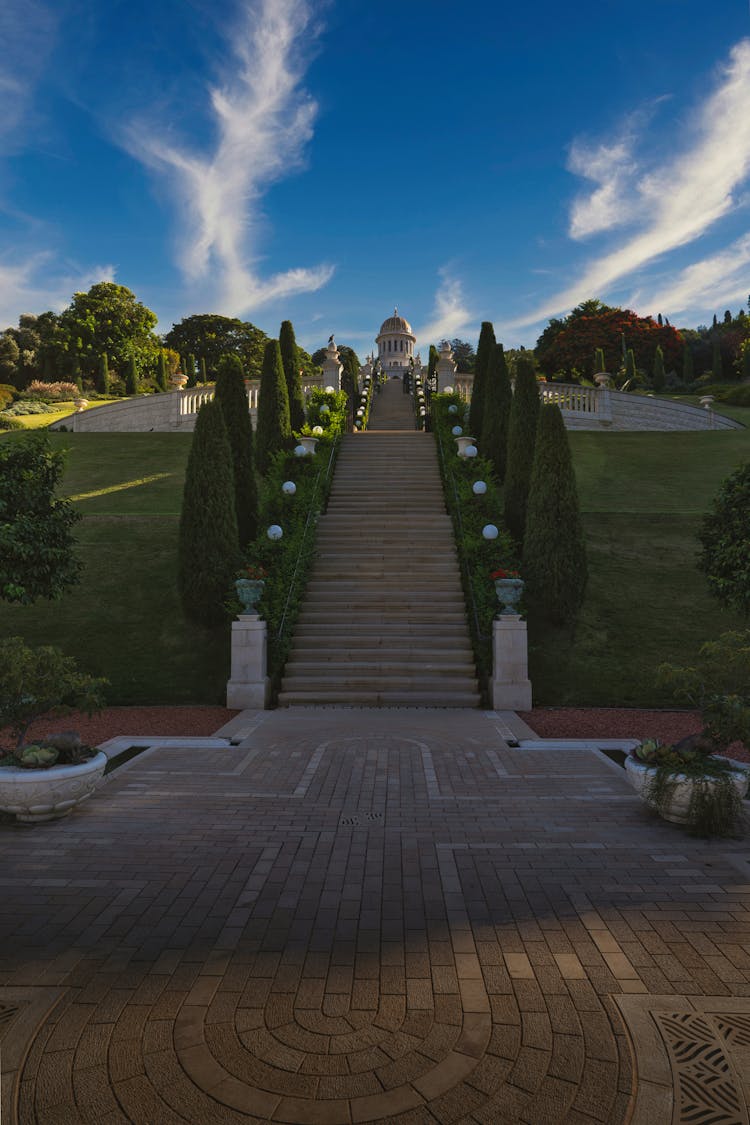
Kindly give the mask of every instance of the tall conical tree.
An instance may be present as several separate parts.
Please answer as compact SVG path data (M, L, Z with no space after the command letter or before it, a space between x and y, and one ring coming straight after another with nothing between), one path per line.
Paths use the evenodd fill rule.
M481 435L486 385L490 369L495 357L496 340L493 326L491 322L482 322L476 357L473 383L469 415L469 433L479 440Z
M98 373L96 385L98 392L104 395L109 394L110 386L108 359L106 352L100 356Z
M587 577L585 541L569 444L561 412L557 405L544 403L540 406L533 467L528 498L527 515L523 549L523 576L526 582L529 604L545 619L556 624L569 624L574 621L583 600Z
M185 372L188 378L187 387L194 387L197 382L197 366L195 356L194 354L189 354L186 358L186 366L187 368Z
M689 342L685 341L683 351L683 382L687 385L693 384L694 379L694 367L693 354Z
M484 403L480 418L482 427L478 438L480 452L492 462L498 482L503 482L506 468L508 431L512 391L502 344L496 344L484 385Z
M440 357L438 350L434 344L431 344L429 348L427 379L429 387L435 385L434 382L435 374Z
M224 603L238 564L238 536L234 500L234 484L230 446L221 405L211 400L201 406L197 418L187 465L179 530L178 588L186 617L206 625L219 624L226 616Z
M201 357L200 362L200 379L201 383L205 385L207 381L207 375L206 362L204 357Z
M606 371L604 353L603 348L599 347L595 349L594 358L594 369L593 374L602 373Z
M280 329L279 342L289 401L290 423L292 430L300 430L304 423L305 419L304 397L301 384L299 354L292 322L286 319L281 325Z
M288 395L279 342L271 339L265 346L259 393L255 447L256 451L256 464L260 473L264 475L270 466L271 459L276 452L289 444L291 432Z
M258 496L253 454L253 435L241 359L235 355L224 355L219 362L216 379L215 401L221 406L232 455L234 479L234 492L239 544L243 548L256 537L258 526Z
M627 349L625 367L625 383L630 389L637 380L637 368L633 349Z
M540 401L539 389L532 359L522 355L516 362L516 375L509 422L508 452L504 491L504 512L506 525L519 547L523 542L530 484L533 465Z
M131 354L126 368L125 381L125 391L126 395L133 396L138 394L138 374L136 364L135 356Z
M661 347L657 346L655 353L652 374L652 386L655 391L660 391L664 389L666 378L665 373L663 352Z
M160 349L158 360L156 380L156 384L159 391L165 392L168 388L168 380L166 358L165 352Z

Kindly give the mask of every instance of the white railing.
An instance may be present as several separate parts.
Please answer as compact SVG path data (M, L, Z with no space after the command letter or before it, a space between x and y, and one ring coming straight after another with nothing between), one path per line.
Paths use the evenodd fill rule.
M561 410L573 411L579 413L598 413L601 397L598 389L576 385L560 384L547 384L541 383L540 388L541 400L545 403L553 403L559 406Z
M207 387L198 387L182 390L179 405L179 417L188 417L196 415L203 404L213 399L215 391L213 386ZM246 383L246 391L248 399L248 406L250 410L257 410L260 381Z

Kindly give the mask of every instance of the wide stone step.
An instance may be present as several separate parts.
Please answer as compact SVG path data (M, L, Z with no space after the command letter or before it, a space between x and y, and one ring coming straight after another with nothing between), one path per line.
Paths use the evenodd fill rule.
M466 642L460 643L455 639L443 638L434 647L414 646L414 637L403 638L400 644L393 638L384 637L378 644L379 638L356 637L348 638L319 637L302 635L295 639L295 659L308 661L314 658L321 662L349 660L380 661L378 662L407 660L419 663L450 663L454 661L471 664L473 660L472 648Z
M329 680L333 677L340 680L360 679L364 681L372 681L387 677L396 677L410 682L415 676L444 679L454 677L467 677L474 680L476 670L470 661L439 661L425 662L413 660L361 660L358 655L357 659L316 661L295 659L288 662L285 671L285 680L308 678Z
M478 691L422 691L384 690L380 691L349 689L334 689L309 691L284 688L277 699L281 707L320 705L330 705L386 707L475 708L479 706L480 698Z

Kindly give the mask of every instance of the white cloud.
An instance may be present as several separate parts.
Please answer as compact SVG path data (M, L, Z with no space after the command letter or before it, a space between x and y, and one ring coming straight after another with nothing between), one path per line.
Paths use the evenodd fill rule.
M0 7L0 42L2 49L0 56L0 135L7 139L25 121L36 84L43 71L54 44L57 18L51 9L38 0L4 0Z
M424 346L430 343L440 344L441 340L454 338L471 326L475 320L475 316L466 306L460 281L449 276L447 269L443 267L439 272L441 280L436 296L431 321L415 333L419 342Z
M210 102L218 134L215 150L209 155L170 144L163 134L142 126L130 128L126 143L132 153L157 172L168 177L170 192L182 192L185 212L179 263L189 282L217 278L222 309L238 315L271 300L320 289L332 277L333 267L325 263L312 268L297 268L263 279L257 273L257 230L263 191L301 165L307 144L311 138L317 107L300 86L304 71L301 42L314 36L307 0L243 0L239 22L231 37L235 72L225 85L210 90Z
M750 287L750 233L739 239L723 250L691 265L679 274L674 281L646 294L639 292L633 295L631 304L663 312L673 320L674 315L695 310L700 315L705 315L707 310L738 302L744 306Z
M575 282L545 301L526 316L515 321L514 327L530 326L562 313L586 298L606 295L608 286L676 248L691 243L721 219L742 205L740 193L750 174L750 39L744 39L734 46L714 90L698 109L688 130L690 139L680 152L668 158L639 179L619 201L626 214L642 216L641 228L627 241L592 261ZM597 208L593 205L588 214L579 211L577 230L585 230L587 218L593 231L597 220ZM614 198L611 194L600 200L599 219L603 223Z
M581 195L574 201L571 213L569 230L570 238L583 239L593 234L624 225L633 217L634 207L632 198L628 198L635 172L633 152L635 137L631 134L613 143L590 148L578 141L571 146L568 163L569 170L594 182L599 186L589 195Z
M114 281L115 269L110 265L93 268L84 272L52 275L50 269L51 252L38 252L21 263L0 263L0 331L9 326L15 326L21 313L51 310L59 312L69 304L74 292L87 290L93 284L100 281Z

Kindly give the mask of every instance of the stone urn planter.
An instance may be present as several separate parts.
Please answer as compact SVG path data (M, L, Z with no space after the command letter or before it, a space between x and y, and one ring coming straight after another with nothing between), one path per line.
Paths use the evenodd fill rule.
M524 581L519 578L504 578L495 580L495 589L498 600L501 604L500 616L509 615L517 615L519 611L518 606L523 593Z
M31 824L58 819L69 815L75 806L91 796L103 775L108 761L107 756L98 751L93 757L84 762L74 765L55 765L45 769L38 769L9 766L0 767L0 811L15 815L18 821Z
M651 808L658 812L662 818L673 823L682 824L690 824L689 811L692 796L696 784L704 785L710 790L714 790L721 783L719 779L708 775L698 779L678 773L673 775L674 784L670 787L669 800L658 808L650 795L659 768L643 762L630 755L625 760L625 767L628 780L642 800ZM747 794L750 778L750 773L743 769L733 769L725 775L736 790L740 800Z
M174 388L180 390L184 388L188 381L188 376L181 374L177 374L171 377L170 381Z
M317 436L308 435L300 436L298 445L304 448L305 454L314 454L316 450L316 446L319 440Z
M265 584L264 580L260 579L240 578L235 581L235 586L238 598L242 602L244 614L257 614L257 604L262 596Z
M471 455L467 453L468 449L476 445L476 440L474 437L463 434L455 437L458 448L458 456L464 458Z

